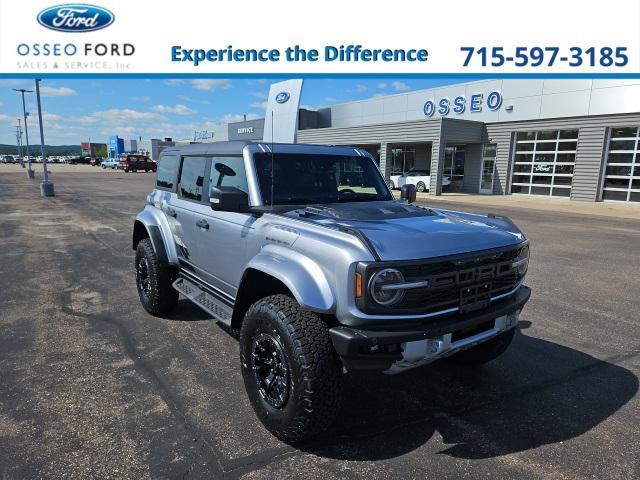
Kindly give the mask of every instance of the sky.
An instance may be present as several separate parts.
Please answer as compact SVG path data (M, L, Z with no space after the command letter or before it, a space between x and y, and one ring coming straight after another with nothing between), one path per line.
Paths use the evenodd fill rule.
M41 82L41 88L45 143L51 145L76 145L83 141L107 142L110 135L116 134L123 138L147 139L168 137L183 139L192 137L194 131L207 130L213 126L241 120L245 114L248 119L264 117L265 108L269 85L278 80L237 79L46 79ZM337 103L399 93L460 82L460 80L442 78L434 79L405 78L393 79L356 78L352 79L332 79L313 78L305 80L301 100L302 108L314 109ZM0 79L0 144L15 144L17 118L22 116L21 95L12 88L23 88L34 90L34 81L27 79ZM32 144L40 144L35 94L26 94L26 105L29 116L29 137Z

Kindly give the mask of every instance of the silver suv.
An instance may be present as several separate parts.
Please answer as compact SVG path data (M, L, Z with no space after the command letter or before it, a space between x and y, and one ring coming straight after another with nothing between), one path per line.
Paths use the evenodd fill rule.
M221 142L164 149L159 160L156 188L147 196L147 204L134 221L133 242L137 288L143 306L150 314L164 315L175 307L180 293L229 328L239 330L241 368L247 392L256 413L267 429L283 441L296 442L326 430L340 409L342 373L352 370L371 369L393 374L446 357L468 365L478 365L498 357L511 344L520 311L530 297L530 289L523 285L529 258L528 240L507 217L477 215L412 205L416 198L414 185L404 185L399 202L395 200L369 153L359 148L237 142Z

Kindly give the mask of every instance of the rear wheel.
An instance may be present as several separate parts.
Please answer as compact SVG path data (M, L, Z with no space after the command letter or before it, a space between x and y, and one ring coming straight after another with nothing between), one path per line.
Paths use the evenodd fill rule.
M135 258L136 284L140 300L146 311L153 315L160 315L168 313L173 310L178 300L178 292L171 286L177 277L177 273L175 267L159 260L154 250L151 239L147 238L140 241L137 247Z
M286 442L298 442L318 434L327 429L336 417L341 405L342 378L342 366L330 340L328 326L315 314L305 310L291 297L284 295L274 295L260 300L252 305L246 313L240 332L240 347L242 374L248 396L259 419L272 434Z
M393 190L396 188L394 183L393 181L389 181L389 187L392 191Z
M426 191L426 187L425 183L421 182L418 182L416 186L416 190L419 192L424 192Z
M515 335L515 328L512 329L476 346L469 348L451 356L450 359L454 362L469 366L481 365L495 359L505 352L510 345Z

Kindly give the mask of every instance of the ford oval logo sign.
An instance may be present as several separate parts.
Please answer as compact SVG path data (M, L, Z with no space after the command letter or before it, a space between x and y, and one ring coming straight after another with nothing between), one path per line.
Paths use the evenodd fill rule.
M278 93L275 98L276 102L280 104L282 104L288 101L290 97L290 94L287 92L283 91L283 92Z
M110 25L114 22L115 18L114 14L108 10L98 6L86 4L64 4L47 8L39 13L37 17L39 23L43 26L53 30L65 32L87 32L102 29Z

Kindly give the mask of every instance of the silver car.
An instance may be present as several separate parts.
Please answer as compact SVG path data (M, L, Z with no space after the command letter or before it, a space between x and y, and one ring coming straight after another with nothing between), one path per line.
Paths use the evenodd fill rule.
M247 393L258 417L273 434L287 442L297 442L326 430L339 411L344 371L369 369L394 374L447 357L467 365L478 365L497 358L511 343L520 312L531 295L524 282L529 260L528 240L508 218L455 212L414 205L415 186L404 185L401 200L396 202L370 154L359 148L239 142L221 142L164 149L159 160L155 189L147 196L147 204L137 217L133 229L136 281L142 306L151 314L163 315L175 308L179 294L200 306L218 321L240 332L240 362Z

